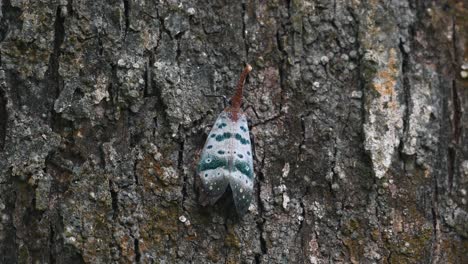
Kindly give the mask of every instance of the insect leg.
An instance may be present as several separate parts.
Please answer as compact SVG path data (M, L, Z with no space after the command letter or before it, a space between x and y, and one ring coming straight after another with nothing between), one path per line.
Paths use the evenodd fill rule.
M228 100L226 96L222 95L217 95L205 94L202 90L202 94L206 97L222 98L223 98L223 101L224 107L227 107L228 103Z
M253 106L249 104L249 105L242 110L245 112L249 109L253 109L252 110L257 118L257 119L261 119L260 118L257 112L254 107L255 106Z

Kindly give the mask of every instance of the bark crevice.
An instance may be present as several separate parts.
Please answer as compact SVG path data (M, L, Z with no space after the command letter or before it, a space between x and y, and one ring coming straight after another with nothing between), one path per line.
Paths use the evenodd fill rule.
M5 85L4 87L5 83L4 80L3 80L0 75L0 151L3 151L5 145L7 133L8 122L7 101L7 99L4 91ZM0 73L1 75L4 71L0 69Z
M121 0L123 1L124 13L125 24L124 33L124 40L126 39L128 31L129 31L130 25L130 10L131 6L130 5L130 1L128 0Z

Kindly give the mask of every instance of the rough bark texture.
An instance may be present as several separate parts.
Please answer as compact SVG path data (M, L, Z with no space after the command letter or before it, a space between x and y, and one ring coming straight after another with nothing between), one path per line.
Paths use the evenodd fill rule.
M1 0L0 25L0 263L431 263L461 263L468 259L468 114L467 8L462 1L348 0L307 0L181 1ZM254 201L246 216L239 220L227 196L211 208L199 206L195 165L210 125L222 108L222 101L201 94L231 95L244 63L251 63L254 69L247 83L246 104L254 106L248 110L255 147L256 189Z

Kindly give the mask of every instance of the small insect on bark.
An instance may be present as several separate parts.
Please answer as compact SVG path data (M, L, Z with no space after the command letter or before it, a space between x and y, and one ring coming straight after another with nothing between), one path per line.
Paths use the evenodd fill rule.
M198 174L201 180L202 194L202 204L207 205L208 203L213 204L223 195L229 185L232 192L234 203L238 214L243 217L252 201L254 177L252 148L250 139L247 118L241 107L244 83L248 74L252 69L251 65L247 65L241 75L235 93L231 99L231 104L222 111L211 130L204 146L198 166Z

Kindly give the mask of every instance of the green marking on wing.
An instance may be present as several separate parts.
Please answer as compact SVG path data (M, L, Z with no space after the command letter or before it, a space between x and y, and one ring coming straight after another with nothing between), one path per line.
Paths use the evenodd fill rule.
M221 135L217 135L216 138L216 140L219 142L224 140L227 139L228 139L233 135L229 132L225 132Z
M224 123L222 123L219 125L218 126L219 130L220 129L227 126L227 124L223 122Z
M240 172L245 175L249 178L252 179L253 177L253 170L249 163L248 162L236 160L234 164L235 168Z
M228 162L226 158L222 158L217 156L211 155L205 155L207 156L202 156L202 158L200 162L198 167L198 171L200 172L208 170L216 169L220 167L226 167L228 164Z
M240 134L236 133L235 135L235 139L239 140L241 144L245 145L249 143L250 143L249 140L246 139L241 136Z

